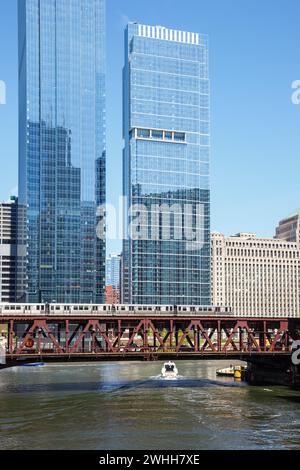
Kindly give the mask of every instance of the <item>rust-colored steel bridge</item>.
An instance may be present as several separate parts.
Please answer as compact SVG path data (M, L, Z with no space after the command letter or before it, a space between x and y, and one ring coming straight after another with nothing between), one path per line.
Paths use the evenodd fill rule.
M241 318L230 316L200 316L187 314L186 316L166 315L130 315L125 313L88 315L58 315L52 314L34 315L18 314L0 316L0 330L6 339L7 360L14 361L20 359L43 360L151 360L172 358L177 359L217 359L228 358L248 360L252 357L267 356L286 356L291 354L291 344L294 337L289 320L285 318Z

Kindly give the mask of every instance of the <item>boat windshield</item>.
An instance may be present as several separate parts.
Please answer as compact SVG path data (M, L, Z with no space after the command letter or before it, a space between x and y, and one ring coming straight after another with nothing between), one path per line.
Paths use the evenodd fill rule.
M165 366L165 370L168 372L173 372L174 370L174 365L166 364Z

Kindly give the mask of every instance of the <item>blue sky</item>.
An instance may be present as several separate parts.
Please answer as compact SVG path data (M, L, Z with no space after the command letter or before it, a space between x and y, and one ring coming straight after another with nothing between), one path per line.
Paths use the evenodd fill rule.
M291 103L291 83L300 78L300 63L299 54L300 32L299 24L300 10L300 0L107 0L108 54L107 106L108 122L108 201L117 204L122 182L122 98L123 30L128 21L164 25L172 28L207 33L210 39L210 73L212 85L212 154L211 177L212 203L212 229L230 234L242 231L254 231L260 235L273 236L277 221L300 207L300 187L299 183L300 163L299 155L300 132L300 107ZM6 199L17 187L17 31L16 0L0 0L0 80L5 80L7 87L7 104L0 107L0 199ZM120 246L120 242L109 242L108 251L117 251Z

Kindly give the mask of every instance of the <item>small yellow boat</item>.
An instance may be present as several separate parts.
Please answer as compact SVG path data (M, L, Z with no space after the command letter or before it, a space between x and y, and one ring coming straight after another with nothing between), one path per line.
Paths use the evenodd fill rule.
M217 376L224 377L233 377L237 380L244 380L246 376L247 366L236 366L230 365L230 367L228 368L221 369L217 370Z
M231 364L229 368L219 369L218 368L217 373L216 371L217 376L228 377L234 377L235 369Z

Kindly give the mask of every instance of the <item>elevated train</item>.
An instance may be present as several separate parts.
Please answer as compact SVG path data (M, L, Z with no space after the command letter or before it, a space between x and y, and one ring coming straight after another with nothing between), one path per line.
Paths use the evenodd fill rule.
M0 303L0 317L7 316L68 316L121 316L167 316L208 316L229 316L233 314L232 309L228 307L198 306L154 305L118 305L66 304L17 304Z

